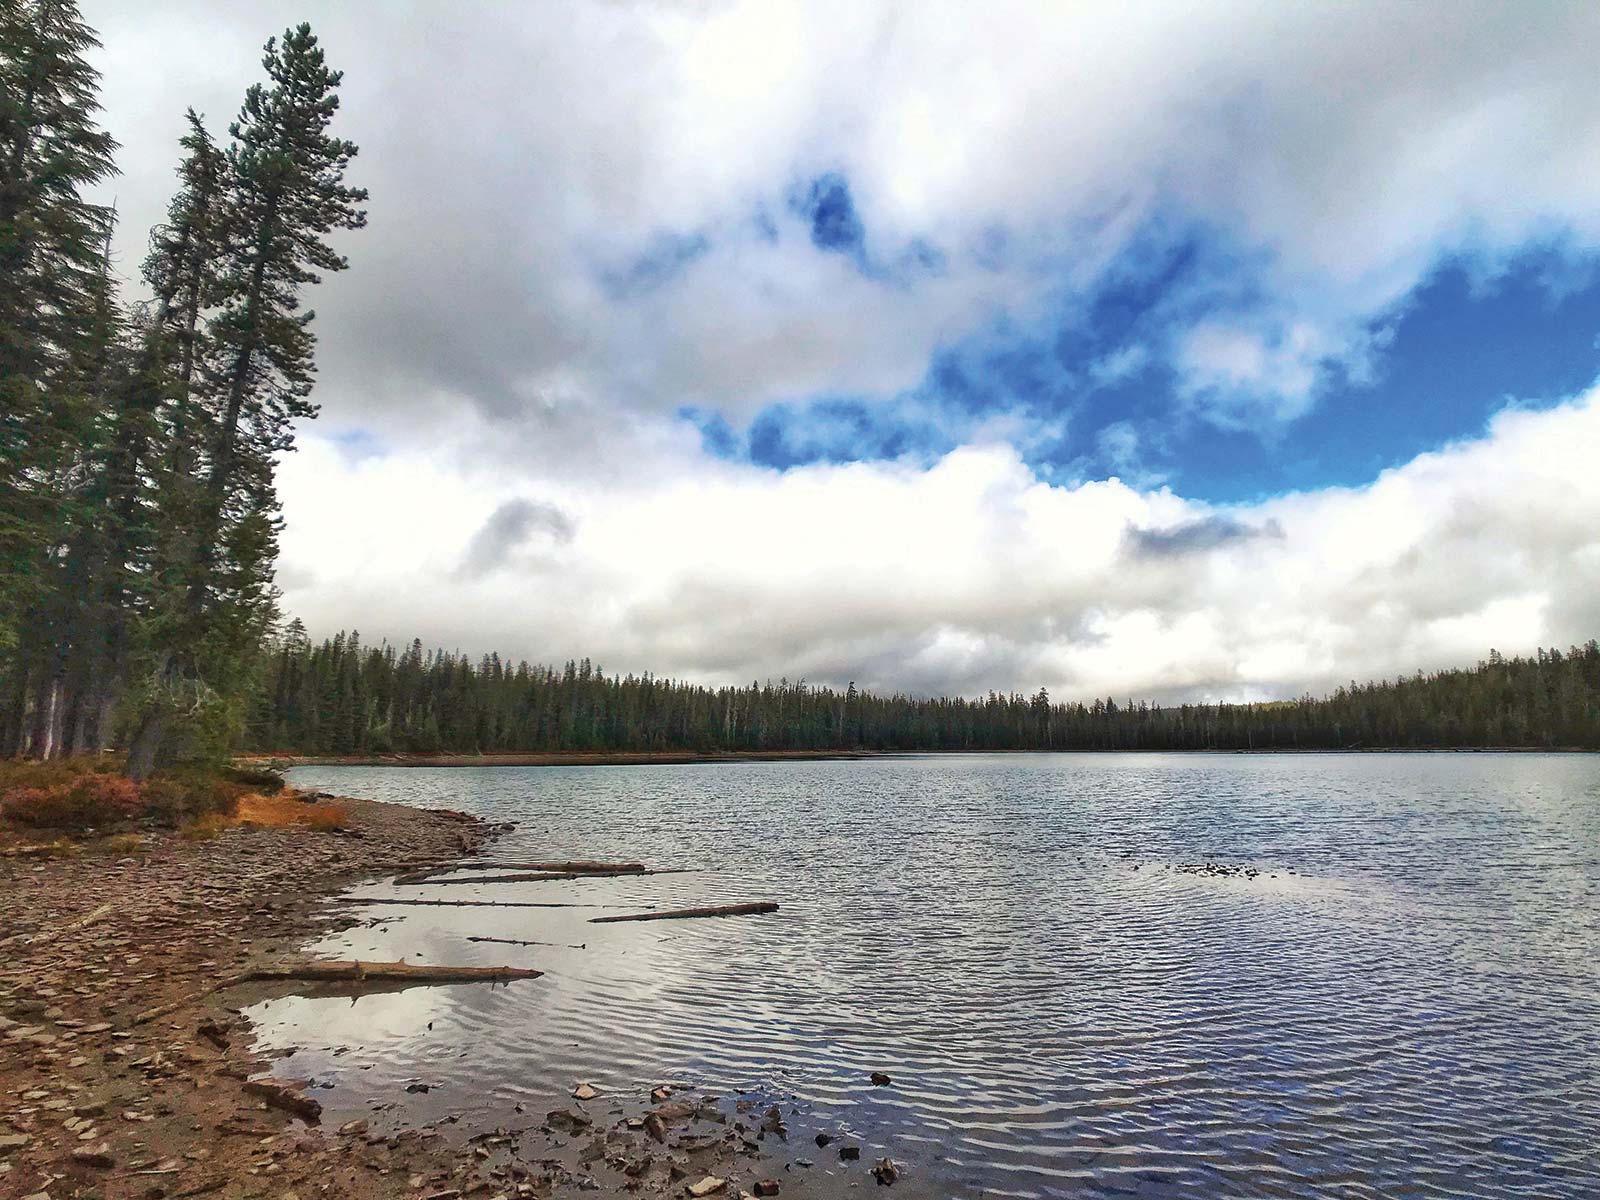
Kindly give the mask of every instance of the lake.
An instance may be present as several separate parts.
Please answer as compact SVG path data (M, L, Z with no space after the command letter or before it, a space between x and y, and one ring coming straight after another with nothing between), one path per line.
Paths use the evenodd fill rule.
M401 1096L393 1120L456 1115L462 1128L502 1124L514 1104L551 1106L583 1078L617 1090L673 1079L776 1098L804 1113L803 1130L847 1130L908 1167L899 1190L928 1195L1101 1196L1592 1197L1600 1193L1600 757L1527 754L1174 755L951 755L862 761L560 768L295 768L294 785L381 800L457 808L517 825L492 847L492 857L634 859L694 873L550 883L360 889L360 895L561 901L631 907L778 900L778 914L699 921L588 925L604 909L372 908L385 923L329 937L314 949L364 957L539 966L545 978L504 987L444 987L349 999L292 998L255 1009L267 1044L298 1049L280 1069L334 1085L319 1094L336 1120ZM466 942L468 934L558 943L528 947ZM1179 870L1205 861L1254 869L1255 875ZM888 1088L866 1084L875 1069L893 1076Z

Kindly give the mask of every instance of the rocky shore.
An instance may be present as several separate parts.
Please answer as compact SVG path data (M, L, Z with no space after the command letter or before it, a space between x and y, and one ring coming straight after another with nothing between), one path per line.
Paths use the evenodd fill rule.
M344 830L232 829L200 841L165 833L86 842L75 854L39 857L13 838L0 852L0 1197L193 1197L198 1196L414 1195L409 1180L448 1176L455 1156L418 1144L365 1146L354 1155L346 1139L314 1129L246 1089L246 1081L266 1070L236 1012L275 985L250 985L211 992L218 981L290 959L305 940L351 919L324 900L358 878L437 863L474 852L494 831L464 814L349 800Z
M171 1200L199 1196L307 1200L311 1197L501 1198L585 1193L736 1197L835 1195L853 1186L893 1183L900 1167L866 1155L846 1128L819 1132L766 1097L706 1094L685 1083L646 1084L624 1095L577 1083L569 1105L535 1113L516 1104L495 1129L459 1129L451 1117L427 1126L388 1121L380 1131L361 1119L324 1127L313 1095L272 1079L241 1011L263 998L297 990L285 983L228 981L301 961L300 946L360 918L328 898L356 881L435 866L475 853L498 831L467 815L341 798L347 817L341 830L234 828L200 841L165 833L85 842L72 853L48 853L0 834L0 1197Z

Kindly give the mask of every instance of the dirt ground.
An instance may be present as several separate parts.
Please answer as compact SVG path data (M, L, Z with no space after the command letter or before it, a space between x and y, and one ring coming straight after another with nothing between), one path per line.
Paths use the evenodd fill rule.
M196 1196L306 1200L313 1197L503 1198L584 1193L727 1197L782 1194L799 1200L894 1180L858 1148L797 1128L790 1144L785 1114L747 1098L706 1096L672 1085L638 1097L577 1095L569 1106L523 1116L519 1105L507 1128L475 1131L426 1127L374 1134L359 1120L333 1130L282 1109L249 1088L268 1071L239 1012L267 995L292 993L294 985L254 983L213 989L235 975L299 959L299 946L356 918L327 899L354 881L474 855L498 831L463 814L344 799L344 830L233 828L200 842L168 834L86 843L73 855L42 857L26 852L25 838L0 826L0 1197L171 1200Z
M359 878L474 852L493 832L472 817L347 800L347 831L233 829L199 842L162 833L133 848L123 840L89 844L69 857L34 858L14 833L0 844L0 1196L99 1197L270 1196L415 1194L389 1181L447 1174L450 1165L413 1146L366 1146L352 1154L348 1139L318 1131L245 1092L244 1081L265 1071L233 1010L263 994L259 984L206 994L218 980L292 958L302 940L344 918L325 914L324 897Z

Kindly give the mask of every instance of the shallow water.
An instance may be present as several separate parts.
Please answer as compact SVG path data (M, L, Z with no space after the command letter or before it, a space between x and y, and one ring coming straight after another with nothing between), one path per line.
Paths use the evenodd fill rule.
M1600 757L1463 755L1026 755L612 768L296 768L295 784L384 800L459 808L518 823L492 856L634 858L700 873L552 883L361 889L360 895L674 906L771 898L783 906L775 916L591 926L598 909L370 909L387 923L331 937L315 949L366 957L539 966L545 978L501 987L442 987L349 999L286 999L256 1009L268 1044L300 1048L280 1070L317 1079L335 1119L400 1098L391 1120L460 1116L459 1129L501 1124L518 1101L540 1113L585 1078L616 1092L677 1077L714 1091L745 1087L799 1109L796 1134L846 1129L910 1167L900 1189L929 1195L1110 1196L1591 1197L1600 1193ZM1259 868L1256 878L1185 874L1173 866L1207 859ZM557 947L467 943L466 934L543 940ZM871 1070L890 1072L892 1087L868 1086Z

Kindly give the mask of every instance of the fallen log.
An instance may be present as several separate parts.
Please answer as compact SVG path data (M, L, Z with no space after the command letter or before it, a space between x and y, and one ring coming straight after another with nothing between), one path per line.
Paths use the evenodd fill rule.
M499 861L438 864L408 873L396 879L396 882L414 882L434 876L462 870L490 870L558 873L562 876L640 874L648 873L644 864L636 862L616 863L580 860L547 860L531 862L509 862Z
M683 919L759 914L778 911L779 905L775 902L754 902L728 905L648 912L591 918L589 923L609 923L639 921Z
M492 982L536 978L544 973L538 970L505 966L454 966L389 962L329 960L310 960L304 962L254 969L232 978L227 986L251 982L274 981L323 982L331 981L360 982L453 983L487 981Z
M447 879L435 878L432 873L401 876L394 878L394 885L414 886L468 885L481 884L529 882L647 876L680 873L689 873L697 869L679 869L576 872L548 872L477 876L458 879Z
M540 977L543 971L509 967L456 967L390 962L327 960L309 960L275 967L257 968L217 982L197 995L186 996L136 1015L130 1024L138 1026L167 1015L222 990L251 982L295 981L300 982L374 982L414 984L433 984L467 982L495 982ZM205 1022L198 1031L205 1037Z
M497 907L562 908L627 908L633 905L591 903L466 900L462 901L401 898L376 898L336 897L333 902L347 904L405 906Z
M542 941L492 937L493 936L475 936L469 935L465 940L476 943L491 943L524 946L544 946L577 949L587 949L587 944L576 944L554 943Z

